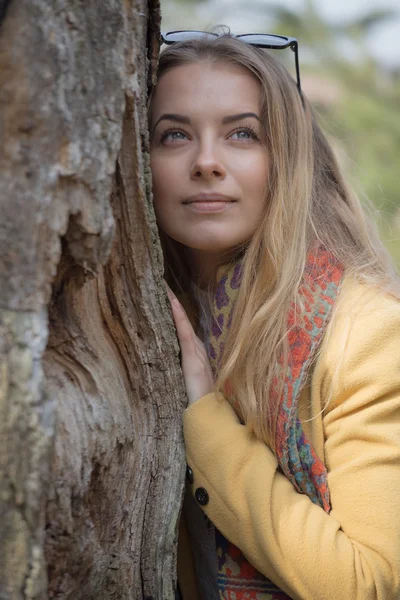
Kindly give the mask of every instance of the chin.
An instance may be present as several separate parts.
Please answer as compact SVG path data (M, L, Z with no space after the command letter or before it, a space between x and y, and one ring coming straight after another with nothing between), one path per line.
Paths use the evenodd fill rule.
M242 240L221 240L221 238L211 240L199 239L195 239L191 238L193 239L182 241L181 243L186 246L190 248L199 252L203 252L209 254L218 254L229 253L236 248L240 247L243 243Z

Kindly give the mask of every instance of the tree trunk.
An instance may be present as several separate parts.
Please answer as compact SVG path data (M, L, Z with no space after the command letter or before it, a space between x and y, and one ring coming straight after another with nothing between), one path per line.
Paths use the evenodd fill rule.
M122 599L173 600L175 592L177 524L182 498L185 466L181 422L185 396L178 358L178 347L162 281L162 256L151 202L146 111L146 89L153 84L158 50L159 0L3 0L0 4L0 460L0 599Z

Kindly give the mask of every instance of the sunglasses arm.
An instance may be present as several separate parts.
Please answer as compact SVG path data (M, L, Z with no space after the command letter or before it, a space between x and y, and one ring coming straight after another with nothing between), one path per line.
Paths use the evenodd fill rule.
M300 72L299 62L298 51L298 45L297 41L291 44L291 48L295 55L295 66L296 72L297 84L298 90L303 101L302 91L301 89Z

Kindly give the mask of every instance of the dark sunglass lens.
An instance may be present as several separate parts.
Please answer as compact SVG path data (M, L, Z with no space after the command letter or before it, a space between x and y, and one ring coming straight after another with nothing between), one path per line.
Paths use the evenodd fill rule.
M264 34L250 34L246 35L237 36L244 42L261 46L265 45L266 47L271 46L286 46L288 43L288 38L286 37L274 35Z
M203 38L208 38L206 37L213 38L217 35L210 33L200 31L187 31L182 31L170 32L163 34L163 36L166 42L179 42L184 41L195 40Z

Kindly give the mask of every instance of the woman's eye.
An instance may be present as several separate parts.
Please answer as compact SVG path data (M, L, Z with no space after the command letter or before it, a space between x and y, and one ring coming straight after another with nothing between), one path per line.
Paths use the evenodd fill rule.
M181 131L177 130L171 130L164 132L161 137L161 142L168 141L180 141L186 139L187 136Z
M246 141L254 139L258 139L258 138L255 132L247 128L245 129L236 130L231 136L232 139L237 140L241 140Z

